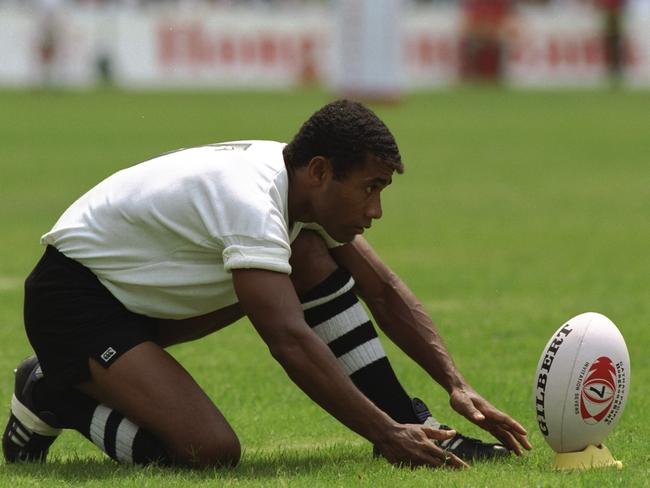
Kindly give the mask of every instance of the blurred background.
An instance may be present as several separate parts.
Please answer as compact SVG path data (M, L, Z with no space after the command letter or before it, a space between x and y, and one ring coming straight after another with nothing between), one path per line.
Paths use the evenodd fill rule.
M444 88L467 82L499 83L515 87L594 87L612 84L625 88L650 86L650 0L0 0L0 87L89 87L104 85L142 89L192 88L289 89L299 86L325 87L333 92L360 97L393 100L412 90Z
M632 360L633 390L623 421L606 443L627 468L577 482L592 486L647 486L650 382L634 379L650 376L650 252L650 159L650 0L335 0L110 0L0 0L0 407L10 400L15 363L31 351L22 327L23 281L42 253L38 240L77 197L107 176L127 166L177 148L238 139L288 140L311 113L336 95L371 101L372 107L396 135L407 170L384 195L384 220L367 234L370 242L396 273L404 279L436 321L462 372L486 396L524 423L537 449L520 465L493 465L463 475L463 485L484 486L497 479L504 486L568 484L566 476L552 478L543 468L551 459L536 425L532 387L537 360L549 336L568 318L589 310L609 315L626 338ZM283 451L267 460L277 446L321 446L339 442L358 447L359 459L368 459L369 447L321 411L291 384L249 326L234 326L201 341L180 345L172 351L220 406L248 448L247 467L232 474L267 486L280 472L297 485L313 485L310 468L322 481L319 462L295 474ZM0 485L76 483L103 477L77 460L100 454L78 435L66 434L53 448L55 460L72 460L72 470L1 470ZM425 374L385 340L388 354L405 386L465 433L481 437L478 428L450 415L445 392L434 388ZM336 471L332 484L373 486L424 485L422 471L389 473L371 462L344 479ZM438 473L444 485L461 483L454 473ZM115 480L115 468L106 463L106 479ZM142 486L143 475L137 473L131 486Z

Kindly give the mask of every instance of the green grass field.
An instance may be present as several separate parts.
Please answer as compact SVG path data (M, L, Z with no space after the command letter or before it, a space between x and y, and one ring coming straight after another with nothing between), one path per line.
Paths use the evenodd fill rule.
M0 464L0 486L341 486L590 486L650 486L647 476L650 396L646 382L650 371L650 209L650 92L510 92L493 89L469 89L411 95L400 105L373 107L395 132L407 169L384 195L384 218L366 237L415 292L436 321L460 369L480 393L524 423L536 448L523 457L496 464L477 464L468 472L399 469L370 457L370 445L321 411L287 379L246 320L203 340L175 347L170 351L190 371L231 421L245 448L241 465L234 470L197 472L118 466L77 433L65 432L52 448L47 466ZM0 401L9 404L13 381L11 370L30 350L22 328L22 282L42 252L38 240L70 203L99 180L118 169L175 148L243 138L289 139L302 121L330 97L315 91L269 94L219 93L126 93L109 91L84 93L0 92ZM551 472L552 452L537 429L531 393L535 366L548 337L566 319L584 311L600 311L615 320L627 340L632 364L631 393L623 418L605 443L626 468L578 473ZM407 389L425 400L439 417L469 435L482 435L480 430L449 411L445 393L396 348L385 342L387 352Z

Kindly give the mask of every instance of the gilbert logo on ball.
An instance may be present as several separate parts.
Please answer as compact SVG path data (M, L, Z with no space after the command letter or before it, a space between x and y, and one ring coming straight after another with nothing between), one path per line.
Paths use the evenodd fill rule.
M543 351L537 366L534 385L535 407L538 426L545 439L552 449L558 453L582 451L588 446L599 446L620 419L628 395L630 376L630 361L625 341L616 326L605 315L589 312L574 317L561 326L551 337Z

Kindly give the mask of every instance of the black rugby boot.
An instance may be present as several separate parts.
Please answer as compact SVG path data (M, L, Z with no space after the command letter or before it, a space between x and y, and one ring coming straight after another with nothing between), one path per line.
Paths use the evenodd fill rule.
M463 460L470 463L477 460L492 460L506 457L510 455L511 451L501 444L491 443L486 443L478 439L472 438L456 432L455 437L441 441L434 441L437 445L446 451L451 453ZM431 414L428 408L423 401L417 398L413 398L412 402L414 413L421 423L428 425L436 429L443 430L452 430L449 426L439 423Z
M49 412L40 412L35 408L33 398L34 387L43 377L39 362L35 356L31 356L22 361L14 371L15 375L15 388L11 403L10 416L2 438L3 454L7 463L22 462L45 462L49 448L61 431L54 416Z

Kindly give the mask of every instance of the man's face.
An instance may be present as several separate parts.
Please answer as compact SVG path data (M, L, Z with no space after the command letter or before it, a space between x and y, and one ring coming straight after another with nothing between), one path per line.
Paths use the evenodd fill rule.
M314 207L316 214L316 220L330 236L339 242L349 242L358 234L363 233L365 229L370 227L374 219L379 219L382 215L380 196L381 191L392 182L393 169L386 163L370 154L366 159L365 164L350 171L344 178L337 180L330 171L315 196Z

